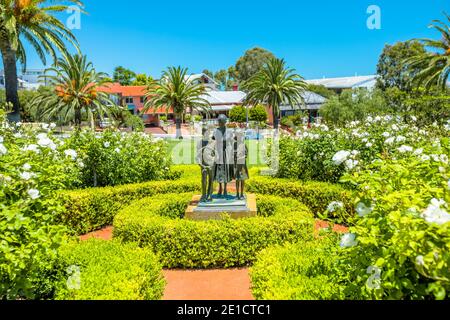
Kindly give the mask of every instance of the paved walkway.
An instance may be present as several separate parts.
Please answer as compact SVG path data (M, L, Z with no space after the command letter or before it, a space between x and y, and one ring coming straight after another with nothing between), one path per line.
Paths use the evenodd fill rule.
M164 270L163 273L167 283L163 300L254 300L251 290L251 283L248 269L222 269L218 270Z

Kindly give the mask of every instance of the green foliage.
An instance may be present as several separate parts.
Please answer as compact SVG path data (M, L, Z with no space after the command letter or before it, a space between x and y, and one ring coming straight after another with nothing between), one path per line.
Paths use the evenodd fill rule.
M340 294L340 288L339 284L335 282L333 277L334 265L336 254L334 248L333 236L311 241L306 241L267 248L259 254L257 260L251 269L252 291L256 299L261 300L331 300L338 299Z
M304 182L295 180L283 179L279 179L260 176L262 177L253 177L247 182L246 186L248 191L260 194L269 195L274 195L282 197L287 201L294 199L301 202L308 207L315 216L318 217L331 220L335 222L346 223L352 220L354 214L354 210L352 202L353 196L353 192L338 185L320 182ZM337 201L342 202L345 210L337 212L327 212L327 217L322 214L327 211L329 204Z
M182 219L188 204L192 198L192 194L170 194L172 195L150 197L134 203L118 213L114 220L114 236L123 241L137 242L142 246L148 247L159 256L164 266L170 268L182 267L187 268L227 267L247 265L255 260L256 253L270 245L279 244L300 239L312 238L313 222L311 214L308 209L296 200L287 201L281 198L270 196L261 196L257 197L259 217L236 220L230 219L207 221L191 221Z
M428 90L434 87L444 90L448 89L448 85L450 62L450 16L444 13L446 21L434 20L430 27L439 33L441 37L439 40L429 39L424 39L420 40L424 47L430 49L429 51L421 52L414 56L404 60L404 67L408 69L413 75L411 82L416 88L420 88L422 85Z
M249 109L249 120L252 121L260 123L266 123L268 119L268 115L266 107L263 105L259 104Z
M57 60L52 68L46 70L45 78L54 89L54 91L44 91L37 95L30 103L30 107L40 120L49 121L57 119L62 123L70 123L72 120L79 129L83 118L88 118L92 130L95 128L95 121L98 119L103 119L105 115L111 118L113 112L121 108L115 104L107 93L97 90L104 82L105 73L97 73L92 63L87 61L87 57L76 54L74 55L67 55Z
M229 112L229 116L230 122L245 123L247 120L247 111L245 107L243 106L234 106Z
M152 83L153 82L153 78L150 76L145 75L147 74L138 74L137 73L136 78L131 84L133 86L146 86Z
M0 249L0 299L34 298L36 295L32 283L39 278L39 270L49 265L56 255L56 251L61 242L64 228L55 225L55 217L62 212L63 208L57 195L57 190L70 187L77 177L77 169L76 162L57 149L58 140L49 133L39 132L23 126L11 126L4 121L5 113L0 110Z
M329 99L336 96L337 95L334 91L329 89L322 85L310 84L308 86L308 90L324 97L327 99Z
M354 202L360 217L350 231L355 237L354 243L342 249L338 267L341 282L346 283L345 296L352 299L445 299L450 289L450 214L448 213L450 200L449 139L442 139L442 144L427 148L420 153L398 160L376 161L365 171L346 176L346 180L358 186L359 193ZM374 285L370 283L373 273L368 271L370 267L379 269L380 280Z
M67 191L63 192L66 210L56 218L59 223L64 225L77 234L84 234L88 232L96 230L107 225L111 225L117 212L135 200L150 196L159 194L192 192L200 189L200 182L192 179L184 180L162 181L158 181L112 187L86 189L82 190Z
M414 41L407 42L399 42L393 45L386 44L377 64L377 73L379 77L377 80L377 87L383 90L386 90L390 88L397 88L402 91L408 91L411 89L410 82L412 77L419 71L417 68L414 70L409 70L405 64L404 60L420 54L424 54L426 52L424 47L420 42Z
M388 112L389 110L386 105L384 98L381 92L376 90L372 91L358 88L360 89L348 90L344 91L341 95L332 97L321 107L320 114L327 123L343 125L352 121L360 121L371 115L384 114Z
M60 252L60 262L59 269L60 281L56 285L55 299L64 300L158 300L162 298L165 282L162 275L161 266L157 258L151 251L144 248L140 248L133 244L124 244L114 241L91 240L80 242L72 242L61 247Z
M295 70L287 67L286 62L282 59L271 58L267 60L263 67L246 81L243 86L248 93L245 99L246 104L253 105L263 103L271 106L273 115L275 129L278 129L279 121L281 113L280 108L282 104L287 103L292 106L298 106L304 102L303 93L306 89L307 85L301 76L295 73Z
M119 83L124 86L128 86L132 84L132 83L136 77L136 73L132 71L121 66L119 66L115 68L113 75L113 81Z
M236 63L235 70L237 80L242 82L246 81L259 72L269 59L274 59L275 57L272 53L264 49L257 47L251 49L246 51L244 55L238 59Z
M170 173L171 158L167 151L166 145L163 140L154 139L150 136L140 133L122 133L114 131L106 131L100 134L95 133L89 130L84 131L77 131L66 140L65 147L76 150L81 172L81 187L110 186L154 180L164 180Z
M285 126L289 127L292 129L294 129L304 124L304 120L306 116L307 117L304 112L301 112L294 115L281 118L281 124Z
M133 131L138 132L143 132L145 128L144 122L143 121L141 117L136 115L133 115L128 112L129 115L126 118L124 123L126 127L130 127Z

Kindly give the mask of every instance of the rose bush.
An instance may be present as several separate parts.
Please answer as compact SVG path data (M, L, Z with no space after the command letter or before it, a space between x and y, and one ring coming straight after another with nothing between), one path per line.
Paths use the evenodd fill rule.
M166 144L162 139L155 139L150 136L143 133L126 133L114 131L106 131L102 133L95 133L91 131L79 131L69 136L65 141L65 147L76 151L82 164L81 173L81 187L110 186L141 182L153 180L163 180L170 177L171 158L169 155Z
M296 133L296 137L288 136L281 137L278 177L333 182L338 182L344 173L359 169L363 169L373 161L380 158L387 159L403 158L414 151L420 153L421 149L438 142L440 137L448 136L450 131L450 122L442 127L435 125L424 127L417 127L414 116L409 118L407 123L401 117L385 116L369 117L363 122L355 121L342 128L337 127L333 128L322 124L313 124L312 128L303 127Z

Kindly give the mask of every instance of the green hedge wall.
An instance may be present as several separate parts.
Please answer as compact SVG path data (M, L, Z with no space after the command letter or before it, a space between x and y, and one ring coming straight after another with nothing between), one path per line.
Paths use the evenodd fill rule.
M162 268L156 256L148 249L140 248L135 244L122 244L116 241L105 241L93 239L79 243L75 242L60 247L61 264L64 268L62 273L64 274L56 290L55 299L64 300L158 300L162 298L165 285L165 281L162 275ZM78 266L80 271L79 290L68 290L67 282L74 284L70 277L76 277L76 273L67 274L67 269L71 266Z
M343 203L345 208L345 216L329 214L327 218L339 223L347 223L355 214L353 202L354 197L352 191L335 184L320 182L314 182L310 181L306 182L295 180L285 179L281 179L263 176L255 176L246 183L247 191L260 194L276 195L282 197L293 198L305 204L313 213L316 217L325 218L321 215L327 210L328 205L332 202L339 201Z
M268 248L260 253L256 262L251 269L252 291L256 299L263 300L326 300L339 299L340 286L336 284L331 276L333 268L333 262L335 258L333 247L336 242L324 237L323 239L310 241L302 241Z
M180 179L182 180L164 181L156 181L144 183L119 186L114 187L94 188L70 191L66 191L62 193L66 210L56 218L57 222L70 228L70 230L77 234L82 234L99 229L104 226L112 224L114 217L119 210L129 204L133 201L157 194L193 192L200 189L200 182L195 179Z
M299 202L294 200L288 201L279 197L267 196L258 196L257 201L259 216L237 220L227 219L216 221L190 221L181 219L193 194L172 194L161 195L140 200L125 208L118 213L114 220L114 237L126 242L130 241L138 243L142 246L148 246L154 252L158 254L165 268L200 268L242 266L247 265L254 261L257 253L268 246L301 239L310 239L313 235L313 219L309 209Z

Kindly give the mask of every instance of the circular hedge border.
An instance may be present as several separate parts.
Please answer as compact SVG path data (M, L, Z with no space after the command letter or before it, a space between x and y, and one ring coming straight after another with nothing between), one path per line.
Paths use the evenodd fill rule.
M223 220L199 221L191 221L183 219L184 213L194 194L171 194L159 195L142 199L119 211L114 220L114 237L126 242L136 242L141 246L148 247L159 256L164 268L199 268L245 266L255 261L257 253L267 247L288 242L311 239L313 235L314 222L312 213L306 206L296 200L267 195L257 196L258 216L236 220L227 218Z

